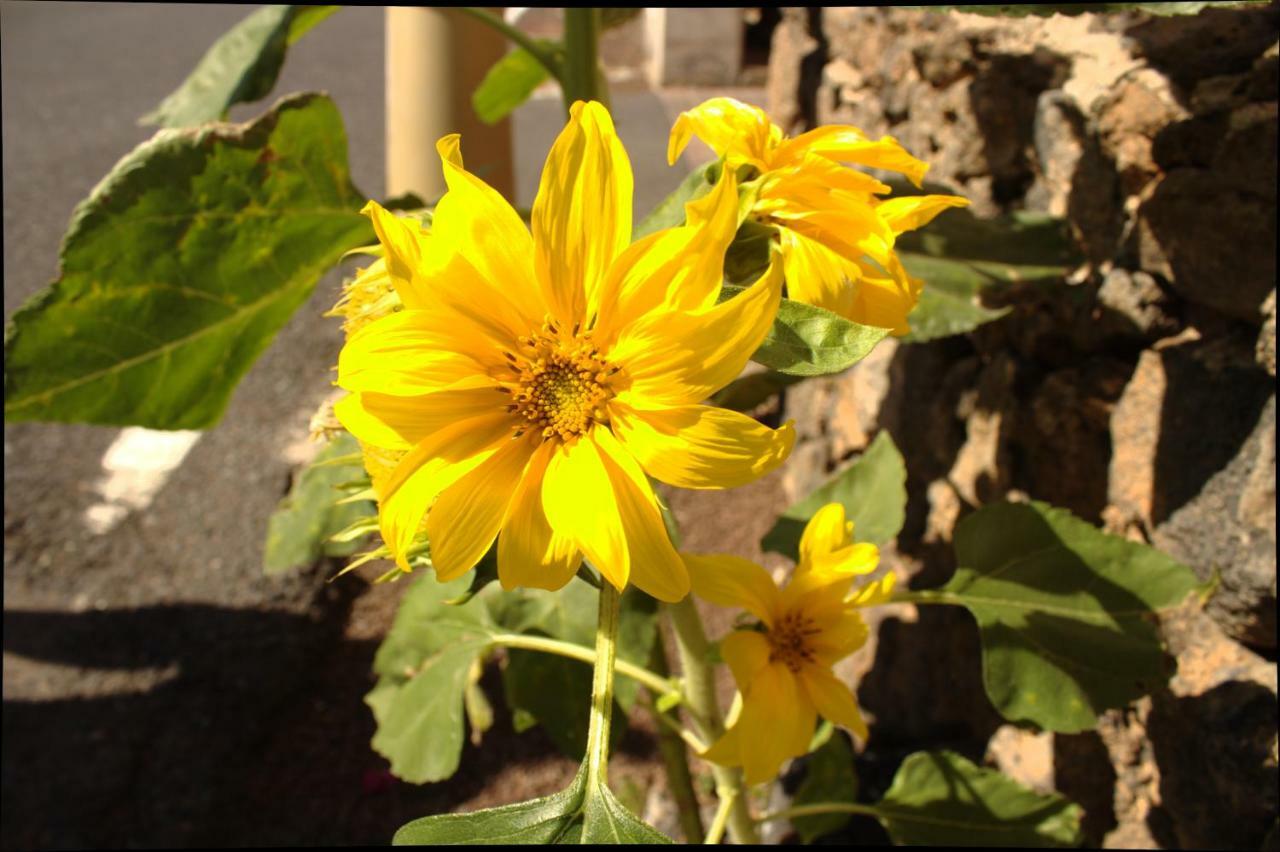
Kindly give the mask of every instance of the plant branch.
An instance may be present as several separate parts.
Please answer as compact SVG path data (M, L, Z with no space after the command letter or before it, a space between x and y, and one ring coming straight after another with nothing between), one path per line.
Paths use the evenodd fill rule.
M534 57L557 81L563 83L561 79L562 71L554 57L538 42L517 28L512 26L500 17L481 7L454 7L460 12L482 22L498 32Z
M699 805L688 762L685 743L690 743L697 752L706 747L691 733L686 730L667 712L659 708L658 696L650 691L648 695L649 710L658 722L658 744L665 766L669 788L677 807L679 821L685 841L692 844L702 842L704 831ZM650 668L661 675L669 675L669 666L661 637L656 637L649 661Z
M504 633L493 635L492 640L495 645L545 652L594 664L597 658L597 652L577 644L543 637ZM649 670L623 660L615 660L615 667L618 674L631 678L659 695L677 694L676 685L668 679Z
M714 667L710 662L710 646L692 595L665 607L672 625L680 655L688 710L700 737L712 745L725 732L715 690ZM731 798L727 816L729 836L737 843L759 844L759 837L750 814L741 770L712 763L718 796Z
M603 582L600 590L590 717L585 761L587 766L587 790L594 791L597 785L607 786L607 768L609 753L609 739L613 701L614 671L620 611L620 593L608 582Z

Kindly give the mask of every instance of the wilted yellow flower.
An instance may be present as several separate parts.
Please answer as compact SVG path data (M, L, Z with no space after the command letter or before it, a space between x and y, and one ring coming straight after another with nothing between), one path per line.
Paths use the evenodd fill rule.
M761 783L775 776L786 759L806 753L819 714L864 739L868 733L851 689L833 674L832 665L864 645L868 631L857 609L886 601L894 584L894 574L853 590L855 578L876 570L879 550L872 544L852 542L853 523L846 521L843 505L832 503L819 510L807 524L801 540L799 561L789 583L778 589L765 569L747 560L726 555L682 555L689 570L694 593L717 605L744 608L760 620L760 629L737 630L720 642L721 654L733 672L742 699L728 730L703 756L717 763L744 767L748 784Z
M633 183L629 160L602 105L578 102L547 158L531 217L531 232L499 194L464 169L457 134L438 142L448 190L435 209L430 233L371 202L366 206L385 251L386 268L404 308L351 334L339 357L338 384L352 393L335 406L341 423L363 443L404 454L389 473L375 479L382 536L401 567L424 514L434 567L441 581L457 577L475 565L497 536L498 574L504 587L560 588L574 575L584 553L618 589L630 581L657 598L675 601L688 592L688 572L671 544L647 475L685 488L724 488L750 481L782 463L795 439L791 424L773 431L744 415L699 404L735 377L768 332L781 297L782 275L776 264L741 294L718 305L723 257L737 227L737 189L730 173L706 196L688 206L688 223L630 244Z
M967 206L967 199L946 195L912 196L883 200L876 196L889 193L892 188L864 173L839 165L844 162L902 173L918 188L928 167L888 136L873 141L855 127L844 125L823 126L788 139L762 110L725 96L708 100L678 116L669 138L668 159L673 164L694 135L706 143L733 168L747 164L760 172L760 187L750 216L779 229L788 297L830 310L855 322L891 329L896 335L908 332L907 315L917 302L922 282L908 275L894 251L895 238L899 233L921 227L948 207Z

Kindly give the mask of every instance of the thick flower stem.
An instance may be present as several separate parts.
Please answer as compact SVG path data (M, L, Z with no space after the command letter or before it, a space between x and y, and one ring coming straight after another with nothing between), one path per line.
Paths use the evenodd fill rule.
M620 609L620 594L609 582L603 582L600 590L591 711L585 761L587 765L587 790L594 790L597 785L607 785L607 768L609 752L609 739L614 686L614 670Z
M598 45L600 30L599 9L589 8L564 8L563 40L565 51L561 80L563 98L566 110L576 101L598 101L608 106L608 98L599 69Z
M693 844L702 842L704 831L699 806L688 763L686 748L679 732L678 723L671 721L658 706L659 695L650 692L650 709L659 723L657 731L659 749L664 762L670 791L677 807L681 830L687 843ZM662 641L655 641L649 664L651 670L662 676L669 675L669 667Z
M723 718L716 698L714 674L716 670L709 660L710 646L692 595L666 607L674 632L681 660L687 706L697 733L708 744L714 743L724 732ZM735 843L759 844L760 840L749 810L743 776L740 770L711 764L718 795L722 798L733 797L728 809L728 834Z

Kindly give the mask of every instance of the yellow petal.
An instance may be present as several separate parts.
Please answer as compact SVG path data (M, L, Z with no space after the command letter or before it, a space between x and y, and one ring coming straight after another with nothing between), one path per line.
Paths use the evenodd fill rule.
M553 530L572 541L611 584L620 590L626 586L631 567L625 532L611 481L595 442L587 434L568 444L560 445L553 454L544 477L542 491L543 509Z
M553 591L562 588L574 576L582 560L581 553L571 540L552 529L543 510L541 493L545 470L556 445L551 442L543 442L535 452L517 486L498 540L498 575L502 587L508 590L518 587L540 588Z
M427 530L432 562L439 580L449 581L470 570L486 552L502 527L512 495L535 448L533 436L526 435L523 439L509 441L483 462L441 492L427 518Z
M856 609L834 595L835 600L823 600L820 607L810 607L804 611L817 625L818 633L810 638L809 643L817 665L829 668L842 659L855 652L865 644L868 636L868 628Z
M923 284L921 280L907 275L896 255L889 257L892 276L886 275L868 264L858 263L862 275L855 281L855 294L850 317L858 322L883 328L890 328L895 336L909 332L908 315L917 303Z
M752 630L737 630L732 632L720 642L720 655L729 666L740 690L747 690L758 673L769 664L770 648L768 641L762 633Z
M865 255L884 265L889 264L895 235L868 204L852 203L827 208L798 211L788 210L773 214L780 225L822 244L847 260L857 260Z
M569 121L559 135L546 159L531 217L538 275L554 315L567 325L586 318L598 310L600 289L610 264L630 244L633 180L628 157L618 138L607 110L597 102L577 102L571 107Z
M952 195L927 195L923 196L908 196L890 199L882 202L876 207L876 212L896 234L924 226L946 209L957 207L965 207L969 205L968 199Z
M779 466L789 455L795 440L794 424L789 421L776 431L741 413L709 406L684 406L655 410L637 410L617 402L610 407L611 425L618 438L649 474L659 480L682 488L703 489L736 487L751 482Z
M742 741L741 755L747 783L752 785L766 782L776 777L784 761L806 753L816 720L816 713L813 703L802 689L795 676L784 664L770 664L759 671L754 679L749 693L744 696L742 713L737 725Z
M767 625L772 625L777 611L778 590L766 570L750 560L725 554L713 554L701 555L680 553L687 568L694 594L718 606L746 609Z
M348 339L339 355L337 384L348 391L373 391L396 395L416 395L443 389L465 379L486 373L485 367L467 352L470 343L465 336L466 328L443 328L438 317L428 311L405 310L384 317L362 328Z
M929 165L910 155L893 137L884 136L877 140L870 140L860 129L845 125L829 125L814 129L789 140L780 148L777 156L779 160L791 160L807 152L834 160L853 163L903 174L916 186L920 186Z
M379 520L382 537L401 568L409 571L406 554L428 509L439 493L485 460L510 439L510 418L504 414L460 421L429 436L408 452L386 478L379 494Z
M396 291L405 307L411 309L428 307L429 301L421 290L420 269L422 262L423 246L426 236L418 222L396 216L371 199L366 204L361 212L369 216L383 249L387 272Z
M463 168L457 151L458 139L456 134L441 139L437 144L448 189L435 208L432 225L432 236L463 256L482 278L491 284L527 319L540 324L545 311L536 283L532 237L518 215L501 195Z
M888 601L896 584L897 576L891 572L878 579L859 588L847 598L847 602L855 606L864 607L872 606L884 603Z
M693 137L697 136L721 157L728 156L731 163L748 162L765 169L771 141L781 138L781 131L775 128L763 110L728 97L716 97L681 113L672 127L668 148L668 162L673 165Z
M641 239L621 253L608 269L601 298L601 313L595 338L603 344L612 340L618 330L655 310L702 310L715 305L722 284L724 255L737 230L738 197L733 172L726 169L719 183L705 196L686 205L688 224L660 231Z
M616 499L629 553L630 581L647 594L666 602L678 602L689 593L690 581L684 563L672 545L658 506L657 499L641 467L606 428L596 428L590 437L597 444Z
M859 710L856 699L851 690L828 670L806 667L799 678L809 700L823 717L847 729L865 742L868 736L868 730Z
M810 518L803 531L799 547L799 563L797 570L807 569L815 559L833 552L849 544L851 540L852 524L846 520L846 510L842 504L833 502L823 506Z
M817 241L801 235L788 228L781 228L780 239L788 298L823 308L848 319L853 319L859 271L856 265L838 255Z
M702 759L726 766L742 766L740 729L737 724L731 724L719 739L699 755Z
M847 545L827 553L814 554L808 562L809 570L836 576L848 576L869 574L878 567L879 551L875 545L866 542Z
M619 395L619 401L646 409L699 403L737 377L771 327L781 298L782 265L774 261L758 281L736 296L704 312L690 313L653 313L622 331L614 348L607 355L613 363L622 365L631 380L631 387Z
M485 387L450 389L412 396L394 396L375 392L353 393L339 400L333 407L340 424L360 440L382 448L407 450L434 432L459 420L497 412L504 409L510 398L497 392L496 384Z

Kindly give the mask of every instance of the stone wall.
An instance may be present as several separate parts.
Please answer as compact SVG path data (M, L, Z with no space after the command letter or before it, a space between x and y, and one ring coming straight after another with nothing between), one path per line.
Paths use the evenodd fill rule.
M1026 496L1061 505L1109 531L1153 544L1221 585L1209 604L1164 619L1164 634L1180 670L1167 691L1105 715L1098 732L1047 738L1001 725L982 698L972 623L961 613L882 621L873 672L861 683L860 700L879 720L858 763L872 790L900 750L935 744L968 750L1040 786L1054 786L1087 806L1089 842L1111 846L1257 848L1276 822L1275 305L1278 9L1273 5L1166 19L1138 13L1024 19L885 8L787 9L775 34L768 91L771 116L793 133L820 124L849 123L874 136L890 134L932 165L927 179L967 196L980 216L1027 208L1065 216L1087 262L1059 286L1016 287L999 298L1011 314L966 336L914 345L888 343L851 372L791 388L783 404L802 429L785 487L798 498L887 428L909 462L909 515L895 558L916 586L940 582L954 569L949 540L957 520L987 501Z

